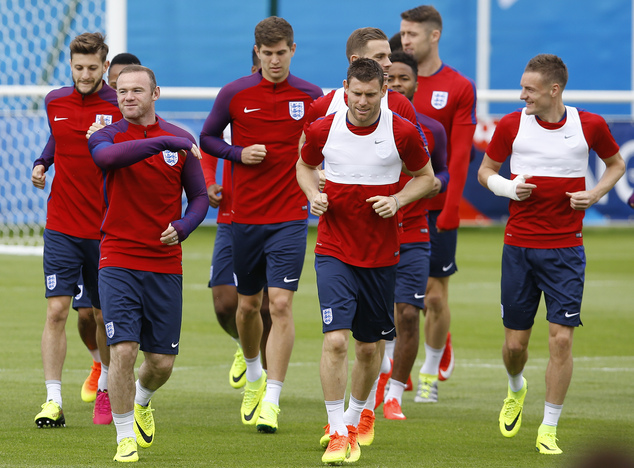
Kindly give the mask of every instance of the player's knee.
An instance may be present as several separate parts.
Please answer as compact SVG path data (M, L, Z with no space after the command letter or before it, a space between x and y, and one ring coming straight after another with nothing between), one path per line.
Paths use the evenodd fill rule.
M442 293L438 291L439 292L431 292L426 295L425 300L425 306L427 313L437 314L442 312L444 310L446 302L447 302L445 297Z
M523 355L527 351L527 346L521 342L517 340L507 340L505 344L505 349L507 354L512 358L518 357Z
M357 359L362 362L369 362L376 358L379 352L378 343L373 343L357 342L355 348L355 354Z
M325 333L324 338L324 351L328 353L336 354L341 355L347 355L348 347L348 339L344 334L336 332L329 332Z

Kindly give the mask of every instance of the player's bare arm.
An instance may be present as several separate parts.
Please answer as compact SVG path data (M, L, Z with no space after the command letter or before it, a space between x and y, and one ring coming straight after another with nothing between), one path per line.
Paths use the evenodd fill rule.
M372 207L378 215L385 219L394 216L400 207L424 197L433 187L435 177L430 160L426 165L421 169L417 171L409 171L413 178L396 194L388 196L374 196L365 201L372 204Z
M522 201L527 199L531 196L532 192L537 186L526 182L526 180L531 178L531 175L521 175L512 180L507 179L499 175L499 171L502 165L485 154L478 172L478 180L483 186L499 196L503 196L518 201Z
M44 189L45 185L46 178L45 171L45 167L42 165L38 165L33 168L32 175L31 179L34 186L39 189Z
M243 164L248 165L254 165L259 164L263 161L266 156L267 152L265 145L257 144L243 148L241 156L241 160Z
M625 163L619 151L614 156L605 159L606 169L604 173L593 189L587 191L571 192L565 192L570 199L570 206L575 210L586 210L600 200L608 191L612 189L618 180L622 177L625 172Z
M321 216L328 210L328 199L327 194L320 192L320 180L319 167L306 164L300 156L296 165L296 176L300 187L305 194L310 203L310 213L316 216Z

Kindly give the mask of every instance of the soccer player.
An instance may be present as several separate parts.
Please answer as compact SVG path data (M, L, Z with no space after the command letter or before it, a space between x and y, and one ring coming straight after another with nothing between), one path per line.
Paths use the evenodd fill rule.
M396 330L398 338L395 342L394 354L389 389L385 398L383 413L386 419L406 419L402 409L402 396L418 352L420 312L424 307L424 297L429 271L430 241L427 217L426 200L442 192L446 189L449 178L446 162L446 134L442 124L422 114L417 113L418 122L425 133L435 177L433 190L422 199L408 205L401 210L402 230L400 237L400 256L396 276L395 303L395 316ZM390 58L392 65L388 73L388 88L398 92L411 100L417 90L417 62L412 56L402 51L393 52ZM410 175L402 173L399 182L400 188L411 179ZM430 393L426 401L435 402L436 393ZM427 352L423 370L431 357L431 353Z
M548 340L550 356L546 369L546 397L543 420L538 430L536 450L544 454L559 454L563 452L557 445L556 429L572 374L573 364L572 348L574 328L581 324L581 307L586 263L582 235L584 212L610 190L625 172L625 163L603 117L564 104L562 97L568 78L567 67L558 56L540 53L529 61L522 76L520 99L526 102L526 107L502 118L498 124L478 172L478 181L496 195L509 197L509 218L505 229L501 279L501 302L505 339L502 351L503 359L508 375L508 393L499 416L499 426L503 436L514 437L520 429L527 384L523 371L528 358L528 347L534 320L542 294L545 298L549 325ZM585 181L590 148L605 162L606 169L594 188L587 191ZM510 158L511 181L498 174L506 158Z
M297 178L311 205L311 213L319 217L315 266L324 337L320 367L320 374L328 418L330 439L321 461L328 464L352 463L360 458L360 448L357 438L357 427L372 386L378 374L381 359L380 340L394 337L393 304L396 267L399 251L397 210L426 194L433 187L433 172L419 131L413 124L382 106L382 99L387 91L383 68L373 59L361 58L350 64L344 85L349 109L335 112L313 123L306 131L306 141L297 164ZM355 341L355 357L349 407L344 415L344 401L348 372L348 343L351 330ZM403 163L414 177L401 190L397 187ZM319 191L319 168L324 162L326 182L323 193Z
M235 353L233 362L229 374L229 383L234 388L242 388L246 383L246 363L240 343L236 322L236 312L238 300L235 275L233 269L231 238L232 162L226 159L223 164L222 185L216 183L216 171L219 159L212 157L203 157L201 164L205 177L210 207L218 208L216 233L209 281L208 285L212 290L214 309L218 322L225 331L236 343L238 348ZM271 324L268 299L268 293L265 288L260 313L262 317L263 329L260 347L263 368L266 369L266 346ZM251 74L256 73L260 68L260 62L256 52L252 48L252 61ZM226 127L225 132L225 139L230 145L230 127Z
M76 37L70 44L70 62L74 86L61 88L48 93L45 102L51 135L40 157L34 163L31 180L36 188L44 189L47 169L55 162L56 170L47 207L47 221L44 236L44 268L47 303L47 316L42 337L42 357L47 394L46 401L34 420L38 427L65 427L65 418L62 408L61 377L66 351L65 326L72 298L77 292L77 282L82 272L86 291L95 310L98 334L100 329L105 334L98 293L98 269L100 228L102 217L103 201L101 172L91 159L84 133L88 124L103 120L109 123L121 119L121 114L116 104L115 91L104 83L102 76L108 69L107 55L108 47L100 33L85 33ZM93 422L107 424L112 420L106 415L111 411L107 392L97 393ZM100 351L102 366L107 363L108 349L104 346ZM98 415L104 415L104 419L94 417Z
M476 124L476 90L473 82L440 60L438 48L442 30L442 17L432 5L422 5L402 13L400 29L402 46L405 52L413 55L418 64L418 89L414 96L413 102L417 111L438 121L444 126L447 136L447 161L450 177L446 192L434 197L428 205L431 246L430 270L425 297L425 343L426 353L431 353L433 364L421 370L416 401L426 401L436 388L437 379L444 380L450 377L454 367L454 357L450 334L449 279L457 270L456 258L457 232L459 225L459 207L467 175ZM435 363L440 360L435 372Z
M346 54L349 64L360 58L371 58L381 65L386 77L391 66L390 55L390 46L387 37L383 31L377 28L365 27L352 31L346 43ZM384 352L385 342L381 341L380 345L383 358L381 366L382 378L378 378L373 386L365 408L362 413L358 429L358 438L360 445L370 445L374 439L375 408L383 401L384 389L388 379L391 365ZM313 102L309 108L305 128L319 118L340 110L348 110L347 96L343 87L329 93ZM388 90L382 99L382 106L396 113L417 125L416 113L410 101L400 93ZM320 439L320 443L325 449L329 441L329 428L326 424L324 433Z
M198 160L201 156L194 139L189 133L157 117L155 113L155 101L161 96L153 71L140 65L130 65L123 69L117 80L117 96L123 119L94 133L88 142L94 162L104 171L106 210L102 226L101 256L99 266L100 292L111 355L109 388L118 446L114 461L138 461L137 445L148 448L155 439L155 428L151 405L152 395L169 379L179 347L182 315L182 250L180 245L206 216L208 200L202 171ZM140 348L145 358L139 369L135 389L134 366ZM184 216L181 203L183 188L189 200Z
M112 88L117 89L117 79L122 69L129 65L135 64L136 65L141 65L140 60L134 55L130 53L119 53L111 60L110 65L108 72L108 83Z
M242 422L246 425L255 425L260 432L273 433L278 429L279 400L294 342L294 326L292 312L293 295L297 289L305 255L308 211L306 199L295 178L298 145L307 108L313 100L323 94L320 88L291 74L290 64L296 48L292 26L285 20L274 16L262 20L255 28L255 50L261 62L261 71L239 79L222 88L203 127L200 139L202 149L207 153L233 162L232 223L233 266L237 279L238 305L236 323L246 363L246 382L241 411ZM272 323L266 350L267 372L263 370L259 355L262 335L261 303L264 285L268 285L269 305ZM232 146L222 139L223 130L231 122Z

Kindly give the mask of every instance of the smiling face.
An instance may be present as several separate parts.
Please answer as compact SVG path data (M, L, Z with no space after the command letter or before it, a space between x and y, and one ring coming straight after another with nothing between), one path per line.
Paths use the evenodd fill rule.
M154 108L154 103L159 97L159 87L152 89L150 77L146 72L139 71L120 74L117 80L117 94L119 107L125 119L132 123L145 126L153 124L156 120Z
M523 73L520 84L522 89L520 99L525 101L526 105L526 113L529 115L543 115L548 114L555 104L553 97L557 93L559 85L555 83L551 84L545 83L542 73L537 72L529 72Z
M396 91L402 94L410 100L412 99L417 88L418 83L416 75L410 66L402 62L393 62L388 75L388 88L394 91Z
M73 53L70 61L71 67L72 77L76 90L83 95L88 95L97 92L101 89L103 83L102 78L108 67L109 62L103 62L98 54L85 54Z
M349 81L344 81L344 89L347 95L348 101L348 117L351 123L356 126L368 126L374 123L379 117L381 105L381 100L387 90L387 84L384 84L382 88L378 79L374 79L369 82L363 82L358 79L353 77Z
M288 77L290 68L291 59L295 53L296 43L289 47L285 40L281 40L272 46L263 45L258 49L256 45L256 52L261 63L262 76L269 81L276 83L282 82Z

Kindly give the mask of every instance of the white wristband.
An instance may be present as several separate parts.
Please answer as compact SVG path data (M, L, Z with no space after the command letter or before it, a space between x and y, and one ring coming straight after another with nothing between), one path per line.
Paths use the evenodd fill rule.
M514 200L519 201L519 198L516 193L516 188L518 184L526 182L523 175L518 176L512 180L507 179L497 174L492 174L487 180L487 186L493 193L499 196L503 196Z
M390 195L390 197L391 197L395 200L396 204L396 210L397 212L400 208L400 203L396 195Z

